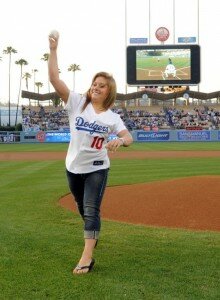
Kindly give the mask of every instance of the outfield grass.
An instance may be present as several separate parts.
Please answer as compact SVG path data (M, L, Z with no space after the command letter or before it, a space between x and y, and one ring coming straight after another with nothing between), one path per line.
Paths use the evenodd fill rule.
M53 152L66 151L68 147L68 143L54 143L56 144L50 143L40 143L26 144L20 143L22 144L0 144L0 152L27 152L25 151L32 152Z
M141 151L168 151L173 150L177 151L188 150L197 151L195 150L201 151L199 150L206 151L212 150L220 151L220 142L160 142L152 143L154 142L144 143L139 143L135 142L129 147L123 147L118 151L132 151L136 150ZM49 152L66 151L68 147L67 143L35 143L31 144L0 144L0 152L22 152L26 151L33 152L39 152L44 151Z
M1 222L0 233L0 299L144 299L219 299L220 295L219 281L220 275L220 236L218 232L196 231L150 227L107 221L103 221L101 239L95 254L96 264L93 272L84 276L73 276L70 268L76 264L83 246L82 233L82 222L79 216L59 206L58 199L69 192L65 176L64 161L0 161L0 218ZM115 185L126 184L198 175L220 175L220 158L182 158L178 159L113 160L108 185ZM133 149L154 151L162 147L162 151L175 149L175 145L180 150L218 150L218 143L166 143L154 144L132 144ZM66 151L67 144L26 145L0 145L0 149L10 146L16 151L50 151L56 147L56 151Z
M167 57L160 57L155 56L153 57L149 56L147 57L138 57L137 60L137 68L147 68L145 69L153 68L151 69L160 68L165 68L169 62ZM173 57L172 60L172 62L176 68L188 67L190 66L189 61L189 59L185 57ZM159 57L159 61L158 60Z

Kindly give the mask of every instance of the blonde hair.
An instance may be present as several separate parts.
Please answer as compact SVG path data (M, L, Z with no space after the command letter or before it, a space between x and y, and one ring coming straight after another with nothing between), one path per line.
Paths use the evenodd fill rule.
M106 72L100 72L96 73L92 80L92 85L98 77L102 77L106 79L109 89L109 93L104 102L103 103L103 109L106 110L113 106L116 99L116 95L117 91L115 79L114 80L113 76ZM82 111L84 111L87 106L91 101L91 92L90 94L91 86L87 92L86 91L85 97L86 95L86 100L83 106Z

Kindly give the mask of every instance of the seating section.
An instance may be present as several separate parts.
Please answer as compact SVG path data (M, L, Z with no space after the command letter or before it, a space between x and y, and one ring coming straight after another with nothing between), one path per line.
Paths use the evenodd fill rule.
M220 129L220 109L217 107L209 107L205 105L204 106L188 107L162 107L154 106L156 107L128 108L113 108L113 111L119 114L125 123L125 124L130 131L135 130L145 130L182 129ZM46 131L54 130L63 131L69 129L69 125L67 113L62 106L57 107L49 106L35 106L31 107L22 107L23 117L23 131L37 131L41 130Z

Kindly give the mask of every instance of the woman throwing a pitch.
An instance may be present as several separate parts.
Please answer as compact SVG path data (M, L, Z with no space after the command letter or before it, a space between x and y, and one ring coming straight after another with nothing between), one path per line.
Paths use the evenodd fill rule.
M106 185L110 163L108 155L108 150L112 152L116 151L121 146L129 146L133 140L129 132L126 128L119 115L115 113L111 110L116 98L116 83L112 76L105 72L98 73L93 77L91 85L87 92L83 96L70 90L67 86L59 77L59 73L57 57L57 51L59 36L54 34L49 36L49 44L50 52L48 64L50 81L57 93L65 103L65 108L68 112L71 135L68 151L66 157L66 165L69 187L77 204L78 210L84 222L84 249L77 265L73 270L73 274L81 274L88 273L93 268L95 261L93 257L93 251L98 241L101 226L100 221L100 207ZM108 135L115 132L118 138L108 142Z

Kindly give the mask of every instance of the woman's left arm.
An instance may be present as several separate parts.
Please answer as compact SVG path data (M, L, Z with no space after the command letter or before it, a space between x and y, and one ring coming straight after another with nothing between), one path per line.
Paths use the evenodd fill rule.
M122 146L127 147L133 142L133 140L132 136L128 130L126 129L121 131L118 134L119 140L121 140L122 144Z
M128 147L133 141L133 139L131 135L127 129L123 129L125 130L120 131L117 136L119 137L116 139L114 139L108 142L105 147L109 150L109 151L114 152L121 146Z

